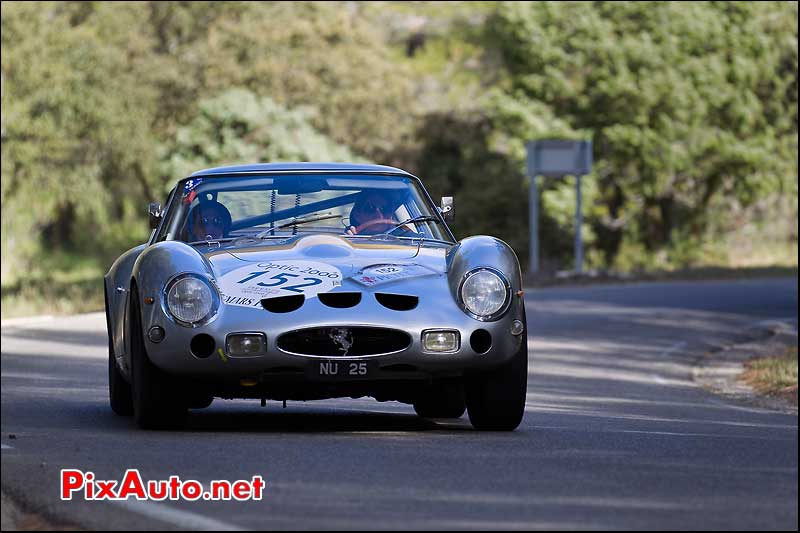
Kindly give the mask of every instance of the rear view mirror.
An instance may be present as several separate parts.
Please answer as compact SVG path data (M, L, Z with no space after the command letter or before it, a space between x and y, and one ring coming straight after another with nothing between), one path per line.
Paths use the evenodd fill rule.
M282 195L293 194L306 194L319 192L327 188L328 184L326 179L320 177L301 175L290 175L286 176L277 176L274 180L274 186L278 194Z
M441 197L441 206L439 210L443 217L445 221L450 222L454 220L455 215L454 208L454 204L453 197Z
M150 202L148 206L149 222L151 230L157 228L161 220L162 216L161 205L157 202Z

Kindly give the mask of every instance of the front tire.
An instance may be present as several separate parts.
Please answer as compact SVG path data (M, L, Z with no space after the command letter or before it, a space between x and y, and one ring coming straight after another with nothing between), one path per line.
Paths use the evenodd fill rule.
M116 363L113 345L111 323L109 316L108 300L106 294L106 314L109 346L108 349L108 368L109 398L112 411L119 416L129 416L133 415L133 406L131 386L125 379L121 373Z
M214 400L214 398L212 395L195 395L190 397L189 404L189 409L204 409L210 407Z
M480 375L474 375L468 378L466 386L466 403L470 421L475 429L487 431L513 431L520 425L524 414L527 390L527 366L528 360L527 337L527 327L522 334L521 346L509 362L498 368Z
M134 288L131 292L131 311L130 315L132 393L134 417L136 423L143 429L171 429L179 426L184 422L187 412L187 405L180 396L182 388L177 379L172 378L154 365L147 355L143 333L138 292Z
M445 383L429 391L415 401L413 405L415 412L420 416L426 418L460 418L464 414L466 407L463 386L459 383Z

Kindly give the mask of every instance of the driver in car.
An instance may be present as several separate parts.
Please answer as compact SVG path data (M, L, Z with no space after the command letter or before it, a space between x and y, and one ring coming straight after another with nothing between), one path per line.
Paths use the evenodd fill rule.
M349 235L382 233L393 229L397 223L394 213L394 207L386 196L377 191L369 190L362 192L352 207L349 219L350 224L344 232Z

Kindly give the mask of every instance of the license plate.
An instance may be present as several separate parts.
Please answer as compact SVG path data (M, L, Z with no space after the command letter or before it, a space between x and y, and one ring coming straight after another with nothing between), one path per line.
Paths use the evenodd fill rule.
M366 379L372 377L377 369L375 362L359 361L325 360L315 361L309 366L308 376L315 379L342 380Z

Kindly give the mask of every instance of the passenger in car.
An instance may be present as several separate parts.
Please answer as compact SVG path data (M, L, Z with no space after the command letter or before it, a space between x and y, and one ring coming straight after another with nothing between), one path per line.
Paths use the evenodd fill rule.
M232 223L232 218L230 212L223 204L213 201L202 201L193 208L188 218L188 242L225 238L230 230Z

